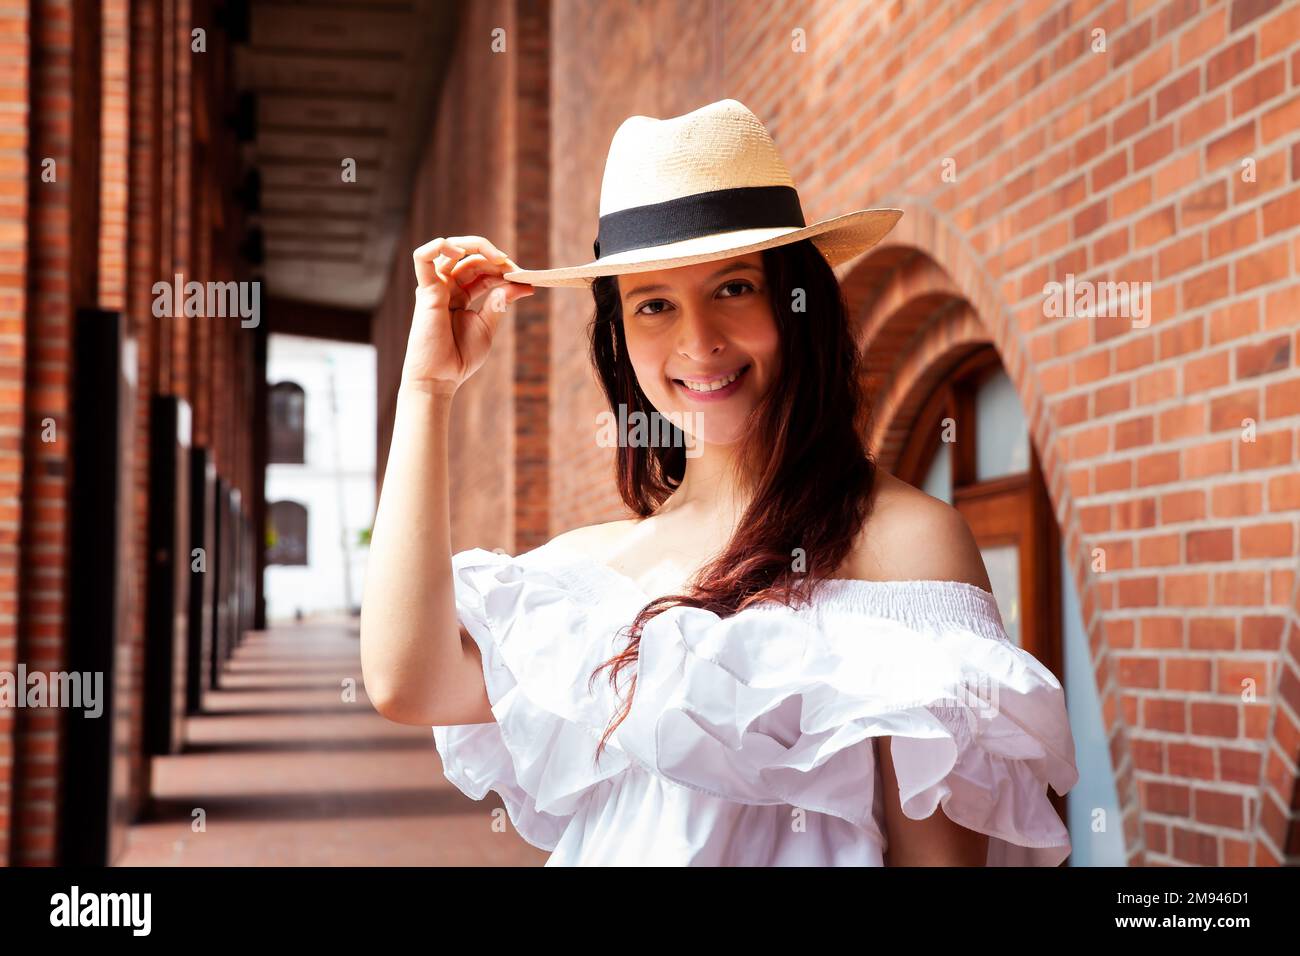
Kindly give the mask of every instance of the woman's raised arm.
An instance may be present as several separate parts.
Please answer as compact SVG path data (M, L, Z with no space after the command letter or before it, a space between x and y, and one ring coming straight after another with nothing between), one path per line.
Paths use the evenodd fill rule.
M533 291L531 286L505 280L501 274L519 267L501 250L481 236L438 238L414 251L416 301L398 396L392 437L374 521L361 610L360 643L363 678L368 696L380 714L399 723L449 725L492 721L477 649L458 624L452 579L449 508L448 441L450 414L456 390L486 361L500 316L512 301Z

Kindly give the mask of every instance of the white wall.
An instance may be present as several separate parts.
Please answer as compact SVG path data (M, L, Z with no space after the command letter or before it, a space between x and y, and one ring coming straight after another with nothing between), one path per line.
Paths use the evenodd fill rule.
M358 608L368 549L359 543L359 532L371 525L374 508L376 425L376 388L375 349L371 346L276 334L269 337L267 382L293 381L304 389L305 464L270 464L266 476L267 504L288 498L306 506L308 565L299 567L271 565L266 568L265 589L268 621L292 619L299 610L304 614L347 611ZM331 375L337 413L331 407Z

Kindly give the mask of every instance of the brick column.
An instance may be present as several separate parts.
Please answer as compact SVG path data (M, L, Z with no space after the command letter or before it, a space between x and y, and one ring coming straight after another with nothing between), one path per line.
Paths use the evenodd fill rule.
M521 0L517 6L515 84L517 91L515 146L515 248L510 254L519 263L548 262L550 217L550 3ZM515 318L514 421L515 440L514 545L516 553L542 544L550 538L549 446L550 382L550 311L546 289L518 301L513 308Z
M0 142L0 294L0 669L14 673L18 660L18 601L24 455L24 426L28 250L28 191L37 189L41 169L40 158L29 146L29 114L31 38L28 3L8 2L0 8ZM15 862L13 802L15 790L17 742L16 712L0 710L0 867Z

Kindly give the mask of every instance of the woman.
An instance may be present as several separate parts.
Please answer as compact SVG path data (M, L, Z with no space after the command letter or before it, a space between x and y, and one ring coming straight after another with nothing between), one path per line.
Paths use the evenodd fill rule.
M477 800L496 789L521 836L553 853L547 865L641 863L679 865L981 865L1012 861L1055 866L1069 854L1069 837L1045 793L1049 783L1062 794L1078 781L1062 690L1048 670L1006 638L974 537L957 511L875 468L862 443L867 423L854 337L833 265L875 244L898 218L898 210L866 210L807 226L785 169L760 122L738 102L728 99L667 121L635 116L619 128L607 160L595 261L584 266L529 272L483 237L439 238L415 251L417 294L387 470L374 527L362 614L362 660L367 689L379 712L398 722L431 725L447 778ZM619 437L616 482L633 517L569 531L517 558L476 548L451 555L447 474L447 423L456 390L486 359L502 310L538 285L589 285L597 308L589 333L592 359L615 420L664 416L674 427Z

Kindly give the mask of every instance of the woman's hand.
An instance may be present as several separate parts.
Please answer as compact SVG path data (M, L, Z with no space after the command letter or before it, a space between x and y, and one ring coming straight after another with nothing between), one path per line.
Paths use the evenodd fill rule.
M533 286L503 279L503 273L521 268L489 240L476 235L434 239L413 252L417 283L414 312L400 384L451 395L484 363L494 338L499 318L512 301L535 292Z

